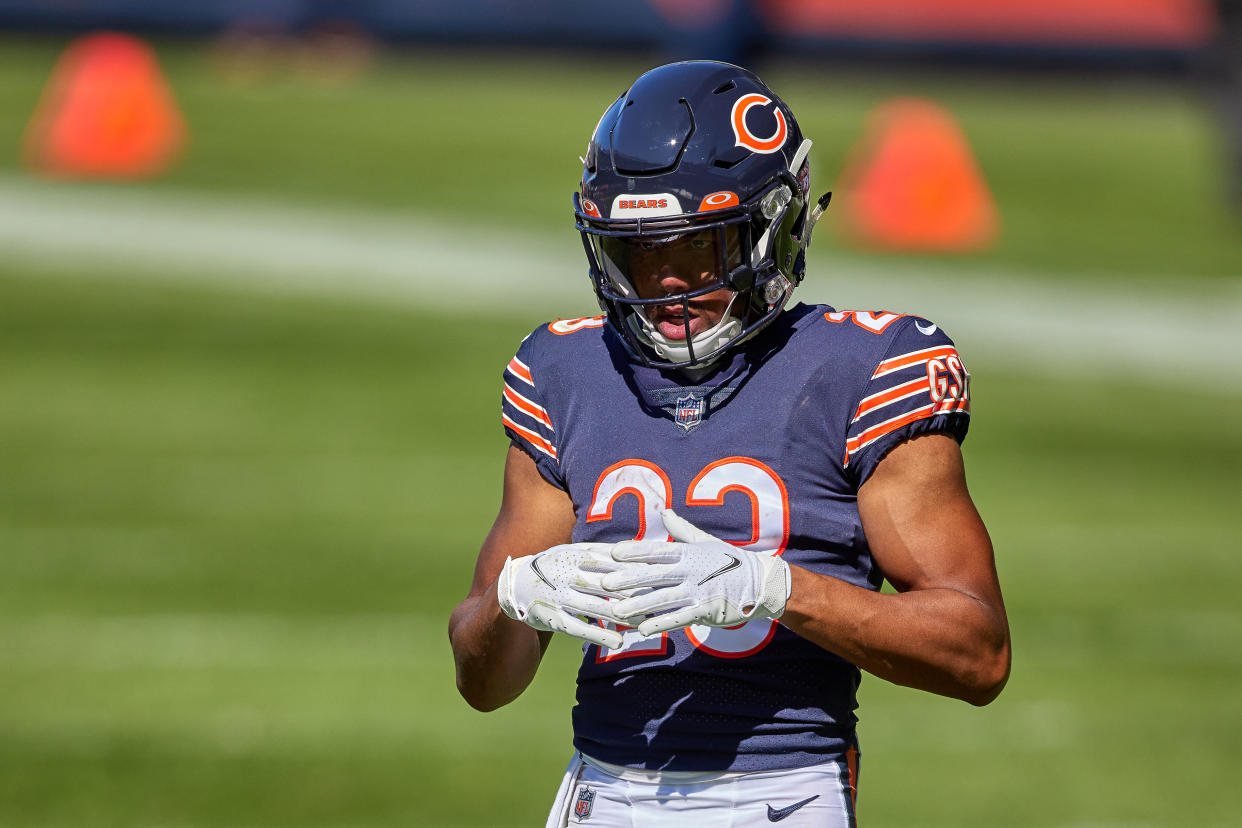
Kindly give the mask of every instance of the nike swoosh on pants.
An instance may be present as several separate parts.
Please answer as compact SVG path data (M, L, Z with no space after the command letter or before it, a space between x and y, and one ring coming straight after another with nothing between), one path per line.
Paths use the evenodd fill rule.
M774 809L771 805L767 805L767 817L770 822L777 822L782 820L789 816L796 811L819 797L819 795L815 795L806 799L780 809Z

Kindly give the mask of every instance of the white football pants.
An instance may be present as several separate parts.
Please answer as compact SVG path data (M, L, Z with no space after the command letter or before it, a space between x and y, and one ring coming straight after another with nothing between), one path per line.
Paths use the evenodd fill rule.
M782 828L856 828L854 807L857 787L857 753L852 750L848 760L833 761L802 768L740 773L682 773L637 771L599 762L576 753L571 760L546 823L547 828L565 828L580 825L600 828L735 828L781 823Z

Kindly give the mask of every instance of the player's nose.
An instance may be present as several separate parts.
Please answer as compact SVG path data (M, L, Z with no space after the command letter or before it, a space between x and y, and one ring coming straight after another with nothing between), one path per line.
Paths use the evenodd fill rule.
M666 294L685 292L690 286L690 282L683 269L671 264L664 264L658 274L659 284Z

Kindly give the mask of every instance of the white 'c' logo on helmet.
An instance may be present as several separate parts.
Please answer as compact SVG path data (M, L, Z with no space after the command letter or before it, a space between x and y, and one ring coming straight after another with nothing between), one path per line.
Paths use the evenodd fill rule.
M756 92L741 96L733 105L731 115L731 122L736 141L735 145L745 147L756 153L769 154L776 152L784 145L788 136L788 127L783 113L778 106L773 110L777 126L775 133L765 138L754 134L746 124L746 117L749 110L757 106L765 106L773 103L772 99Z

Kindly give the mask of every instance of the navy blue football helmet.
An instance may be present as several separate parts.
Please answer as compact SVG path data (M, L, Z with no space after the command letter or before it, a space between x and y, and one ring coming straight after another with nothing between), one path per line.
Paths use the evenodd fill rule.
M683 368L710 364L726 351L754 336L780 313L803 275L811 231L831 196L826 193L812 209L809 197L809 140L805 140L789 107L753 73L735 65L708 61L687 61L662 66L645 73L605 111L587 147L580 193L574 195L576 225L581 233L594 289L611 327L622 337L634 359L648 365ZM715 267L707 282L683 293L641 298L635 285L635 262L679 240L692 239L696 248L714 250ZM693 301L726 287L733 295L719 322L691 335ZM685 336L664 336L652 318L678 319Z

